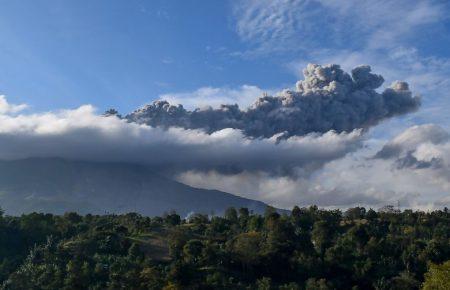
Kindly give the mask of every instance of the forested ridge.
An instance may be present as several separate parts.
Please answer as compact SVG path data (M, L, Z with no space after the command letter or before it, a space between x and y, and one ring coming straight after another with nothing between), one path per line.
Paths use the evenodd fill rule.
M0 214L0 284L2 289L450 289L450 212L446 209L429 212L408 210L400 211L390 206L378 211L358 207L342 212L338 210L323 210L314 206L307 208L296 207L287 215L269 207L264 215L253 214L245 208L237 209L229 208L223 217L194 214L184 219L175 213L168 213L161 217L148 217L133 213L122 215L79 215L75 213L60 215L33 213L17 217Z

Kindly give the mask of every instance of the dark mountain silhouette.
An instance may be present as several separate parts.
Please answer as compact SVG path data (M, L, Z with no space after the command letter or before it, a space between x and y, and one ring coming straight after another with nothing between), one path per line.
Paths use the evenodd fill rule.
M90 213L95 214L135 212L146 215L160 215L166 212L175 211L183 216L192 212L210 214L222 214L227 207L246 207L255 212L262 213L267 205L262 202L251 200L220 191L194 188L159 175L143 165L120 163L109 163L74 161L56 158L33 158L28 159L9 161L0 161L0 206L9 214L14 215L36 211L59 214L69 211L74 211L84 214Z

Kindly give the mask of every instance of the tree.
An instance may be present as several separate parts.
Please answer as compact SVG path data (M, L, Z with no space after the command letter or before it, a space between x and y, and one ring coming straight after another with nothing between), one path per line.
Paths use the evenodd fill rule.
M397 209L396 209L394 205L386 205L382 207L378 210L378 211L382 213L384 213L397 214L401 212Z
M275 231L279 228L280 222L280 216L276 211L266 212L265 217L265 226L268 231Z
M257 215L252 215L249 219L248 223L247 224L247 230L250 231L260 231L262 227L263 223L263 219L261 216Z
M366 216L366 218L369 220L374 220L376 219L378 215L377 215L376 211L371 208L367 211Z
M140 249L139 245L135 243L132 243L132 244L128 250L128 256L134 259L139 259L143 257L143 254L141 250Z
M353 208L350 208L346 211L344 215L348 218L352 220L356 219L360 219L364 217L366 213L366 209L363 207L357 207Z
M141 286L144 289L161 289L162 287L162 276L160 272L154 267L146 267L140 272L140 276Z
M294 207L291 212L291 216L295 224L296 222L297 224L297 222L300 218L302 213L301 209L297 206L294 206Z
M450 289L450 260L440 265L431 263L430 263L428 271L424 276L426 281L423 283L423 290L446 290Z
M248 218L249 216L249 212L248 208L240 208L239 211L239 217L242 218Z
M86 273L86 268L87 266L79 260L71 260L67 263L66 267L66 271L67 273L64 281L65 289L85 289L88 284L89 286L89 282L86 276L89 273Z
M195 213L189 217L189 223L191 223L195 224L200 225L208 223L208 216L203 214L197 213Z
M188 262L192 262L195 263L200 259L202 252L203 247L203 243L199 240L194 239L189 241L184 245L183 249L183 253L185 258Z
M330 224L327 222L323 220L314 223L312 232L311 233L311 237L314 245L318 253L323 257L326 248L327 248L332 244L333 236L333 231Z
M173 226L178 225L181 223L181 218L178 214L174 213L172 213L165 216L165 222L168 224Z
M231 250L234 255L234 258L238 260L241 264L245 272L251 271L252 266L257 265L260 259L260 255L263 239L261 234L257 232L249 232L240 234L232 241L231 246Z
M313 278L311 278L307 280L305 289L306 288L308 290L329 290L333 289L333 288L327 280L323 278L319 279Z
M240 226L242 229L246 229L249 218L249 212L248 208L240 208L239 211L239 222Z
M403 272L399 275L391 279L391 285L390 285L392 289L398 289L400 290L405 289L403 290L418 289L420 285L420 284L410 273L406 272Z
M290 283L282 285L280 285L279 290L300 290L301 288L297 283L293 282Z
M224 214L224 217L228 220L233 223L236 223L238 220L238 215L236 209L234 207L230 207L228 208L227 208Z
M266 277L264 277L256 281L256 286L258 290L268 290L272 289L272 285L271 287L272 282L270 278Z
M377 213L370 209L363 217L361 208L353 209L343 216L339 210L321 210L316 207L304 208L295 207L290 216L269 208L265 215L251 214L245 209L239 209L237 222L232 222L236 216L233 210L229 211L228 218L217 216L210 219L205 215L193 215L191 223L179 223L176 215L150 218L134 214L100 216L94 215L82 216L74 213L58 216L36 213L16 217L2 216L0 226L0 289L162 289L233 289L280 289L285 290L308 289L418 289L421 285L426 289L449 289L450 250L448 244L450 237L450 213L439 210L428 212L408 210L397 213ZM359 220L349 222L350 216Z

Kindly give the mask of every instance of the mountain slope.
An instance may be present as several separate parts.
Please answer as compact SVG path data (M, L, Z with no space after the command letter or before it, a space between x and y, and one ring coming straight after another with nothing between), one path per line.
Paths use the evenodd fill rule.
M79 161L72 161L55 158L35 158L11 161L0 161L0 206L9 214L19 214L35 211L59 214L68 211L76 211L84 214L89 213L95 214L137 212L146 215L159 215L169 211L174 210L183 216L191 212L210 213L220 214L228 207L246 207L256 212L263 212L267 205L261 202L243 198L227 193L215 190L207 190L194 188L158 175L145 166L122 163L103 163Z

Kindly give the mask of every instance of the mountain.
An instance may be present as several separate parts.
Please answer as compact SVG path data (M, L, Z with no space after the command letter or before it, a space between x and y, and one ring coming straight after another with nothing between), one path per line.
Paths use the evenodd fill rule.
M121 163L109 163L74 161L56 158L33 158L28 159L9 161L0 161L0 206L5 210L7 214L16 215L35 211L59 214L69 211L76 211L83 214L91 213L96 214L136 212L145 215L153 216L174 210L183 217L192 212L221 214L228 207L246 207L255 212L262 213L268 205L261 202L240 197L221 191L194 188L159 175L147 167L140 165Z

